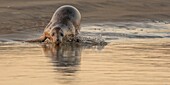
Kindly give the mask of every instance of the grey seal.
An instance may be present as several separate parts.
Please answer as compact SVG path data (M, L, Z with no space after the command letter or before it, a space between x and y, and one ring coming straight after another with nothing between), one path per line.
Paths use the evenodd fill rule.
M52 42L56 44L58 44L62 43L64 37L71 36L75 37L76 36L80 33L80 27L81 19L81 15L77 8L73 7L75 6L68 5L64 5L64 6L59 7L54 13L50 21L46 27L45 28L43 33L40 37L40 38L33 40L27 40L30 42L43 42L47 39L48 39Z

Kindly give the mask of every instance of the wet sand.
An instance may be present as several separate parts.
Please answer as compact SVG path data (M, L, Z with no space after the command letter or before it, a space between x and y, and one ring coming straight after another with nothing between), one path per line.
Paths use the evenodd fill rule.
M8 85L12 84L17 85L84 85L157 85L170 85L170 75L170 65L169 61L170 53L170 22L170 1L166 0L150 0L146 1L138 0L98 0L82 1L76 0L72 1L58 0L12 0L0 0L0 52L0 69L0 85ZM54 47L49 44L39 43L29 43L21 42L20 40L34 39L41 35L44 28L47 24L55 10L60 6L66 4L70 4L78 8L82 14L81 36L94 39L104 40L108 45L96 45L66 44L59 47Z

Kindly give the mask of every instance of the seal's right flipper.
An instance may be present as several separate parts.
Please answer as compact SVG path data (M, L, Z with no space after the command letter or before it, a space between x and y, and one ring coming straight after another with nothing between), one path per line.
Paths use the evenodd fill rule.
M27 40L24 42L43 42L47 39L44 35L40 37L41 38L31 40Z

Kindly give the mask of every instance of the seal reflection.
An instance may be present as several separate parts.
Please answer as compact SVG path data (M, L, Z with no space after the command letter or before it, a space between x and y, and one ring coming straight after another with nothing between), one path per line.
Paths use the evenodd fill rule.
M43 44L42 46L44 53L47 57L51 58L51 62L52 62L55 68L54 69L57 75L56 78L57 83L64 85L67 84L71 85L75 85L76 82L77 84L77 80L80 80L78 76L79 71L81 71L80 66L81 59L81 55L83 51L83 49L96 49L100 50L104 48L104 46L100 46L86 45L71 43L64 43L66 44L55 45L55 46L51 44Z
M46 44L42 45L43 49L44 52L46 56L51 58L52 60L51 62L57 67L56 70L61 72L68 73L73 73L78 70L78 67L80 63L82 48L82 46L77 44L72 43L69 43L65 44L53 46L52 44ZM65 68L62 68L63 67Z

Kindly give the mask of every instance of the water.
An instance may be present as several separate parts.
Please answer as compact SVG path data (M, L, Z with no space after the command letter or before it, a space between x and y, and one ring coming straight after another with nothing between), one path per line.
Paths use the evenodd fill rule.
M71 43L60 46L55 47L49 44L25 43L15 40L29 39L34 38L40 34L34 34L31 36L25 35L23 34L27 32L22 32L19 34L1 35L0 38L1 41L0 46L0 61L1 59L0 66L0 85L12 85L10 84L19 85L82 85L139 85L170 85L170 62L170 40L169 36L170 31L169 27L170 25L162 22L158 23L153 23L149 22L143 23L139 22L133 23L128 23L122 22L116 23L112 23L99 23L83 24L81 36L100 39L104 40L109 44L105 45L87 45L75 44Z

